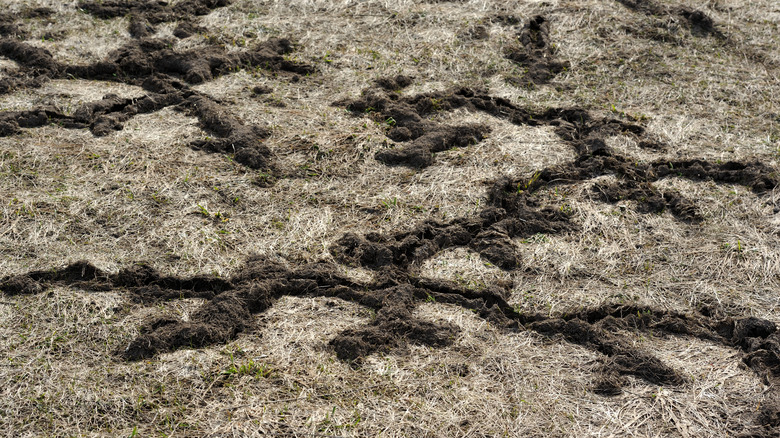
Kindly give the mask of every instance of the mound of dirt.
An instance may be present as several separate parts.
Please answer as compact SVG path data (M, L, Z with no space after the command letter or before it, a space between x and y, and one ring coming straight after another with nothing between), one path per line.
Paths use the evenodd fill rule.
M52 16L54 12L51 8L43 7L37 8L27 8L22 10L21 13L16 14L6 13L0 13L0 37L14 37L21 38L27 36L26 32L21 30L16 23L21 20L25 20L45 18Z
M89 65L70 65L57 62L49 51L19 41L8 39L0 39L0 54L18 63L22 68L13 77L4 79L14 80L18 87L27 84L31 86L49 78L76 78L111 81L139 85L154 75L167 75L178 78L190 84L199 84L219 76L233 72L241 68L261 68L269 71L294 73L304 75L316 72L313 66L288 60L283 56L294 50L294 44L288 39L272 38L255 46L251 49L238 52L229 52L223 47L212 46L179 52L171 50L171 41L145 38L138 41L133 41L111 53L105 60Z
M413 83L414 78L409 76L403 75L398 75L394 77L384 78L380 78L375 80L375 84L379 87L388 91L398 91L409 86Z
M198 140L191 143L192 148L211 152L235 154L235 161L254 169L273 170L275 166L272 152L261 142L271 134L267 128L245 125L233 116L224 108L203 95L190 90L180 91L161 90L161 87L178 84L165 77L158 77L144 84L149 88L164 92L148 94L140 98L122 98L109 94L99 101L87 103L76 109L72 115L66 115L53 108L28 111L7 112L0 114L0 136L9 136L19 133L22 128L32 128L55 124L64 128L79 129L88 127L95 136L105 136L115 131L123 130L123 123L138 114L150 113L172 106L177 110L184 111L198 119L202 128L215 137L208 140Z
M668 210L676 217L684 221L699 222L703 220L693 202L683 197L679 193L659 192L651 184L644 182L625 181L615 184L595 184L592 191L605 202L616 203L622 200L631 200L637 203L639 212L646 213L661 213Z
M420 321L412 316L412 312L416 306L415 302L427 292L407 284L392 287L382 291L380 304L377 308L376 317L368 326L358 329L349 329L341 333L330 342L340 360L356 361L375 352L395 350L403 347L409 343L438 347L451 344L457 331L456 326L435 324L425 321Z
M609 174L617 176L622 179L619 183L610 185L598 184L594 186L593 190L599 200L612 203L622 200L632 200L637 202L639 212L658 213L668 210L680 220L698 222L702 219L694 202L677 193L659 191L653 187L652 183L666 177L676 177L694 180L709 180L719 183L744 185L758 194L766 193L780 184L775 171L761 162L739 162L711 163L704 160L684 160L674 161L660 160L647 164L640 164L635 160L612 152L606 149L601 149L598 155L582 155L573 162L550 167L537 172L531 177L505 183L504 191L510 190L514 187L522 187L532 191L551 184L560 184L560 180L568 183L582 181Z
M417 265L441 251L448 248L467 246L478 252L487 260L496 265L505 269L512 269L520 266L520 260L511 242L512 237L527 237L539 233L556 233L573 229L566 215L559 210L545 208L539 209L517 203L512 205L510 210L503 208L487 208L476 218L460 218L446 223L427 221L411 230L388 236L370 234L363 237L353 234L347 234L336 241L329 250L340 263L376 268L394 265L404 267Z
M49 78L75 77L88 79L118 81L141 86L152 93L137 99L124 99L114 95L107 95L102 100L82 105L70 116L54 108L39 108L28 111L3 112L0 116L0 136L16 135L24 128L34 128L54 123L69 129L89 128L95 136L105 136L122 129L125 122L135 115L154 112L171 106L197 117L202 128L217 138L196 141L191 144L192 148L211 152L235 154L236 161L250 168L273 172L275 168L273 153L261 142L271 134L267 128L259 126L247 126L231 115L229 111L206 96L191 89L188 84L199 84L242 67L257 67L272 71L308 74L314 72L313 67L288 60L283 56L292 51L294 46L290 40L273 38L258 45L253 49L240 52L227 53L224 48L210 47L181 52L173 52L165 40L145 39L130 43L112 53L107 60L91 65L66 65L56 62L49 51L9 39L0 40L0 54L18 62L24 68L17 76L0 80L0 92L13 90L23 86L38 86Z
M195 27L191 22L195 17L206 15L218 8L228 6L229 0L185 0L171 4L166 2L150 0L146 1L140 0L136 1L116 0L100 1L79 1L79 8L85 12L98 18L107 19L127 16L131 17L128 31L134 38L143 38L153 35L156 31L153 25L168 22L180 21L184 29L190 29Z
M489 38L489 32L487 27L483 25L476 25L468 28L458 33L458 38L465 40L483 40Z
M434 162L433 153L444 151L457 147L466 147L482 141L484 135L491 130L485 125L462 125L464 126L442 127L426 130L426 133L416 138L400 149L393 149L377 153L376 158L379 161L389 165L405 165L411 167L421 168L430 166Z
M224 48L211 47L195 49L180 53L172 51L166 40L148 39L130 43L113 52L106 60L90 65L67 65L57 62L47 50L9 39L0 40L0 54L18 63L22 68L11 76L0 80L0 93L5 93L25 87L38 87L50 78L79 78L122 82L150 89L149 83L159 83L151 90L159 94L180 93L187 95L195 93L173 78L179 78L189 84L198 84L245 67L255 67L277 72L282 71L307 75L316 71L312 66L287 60L284 55L292 51L294 46L290 40L273 38L257 45L254 49L235 53L227 53ZM105 106L106 102L89 105ZM171 83L164 86L158 84L166 81ZM181 99L169 99L178 104ZM156 108L162 110L167 105Z
M521 86L545 84L570 66L569 62L557 60L553 44L551 44L549 34L549 22L544 16L538 15L531 18L520 30L517 39L518 44L510 46L505 50L505 56L517 64L525 70L523 74L507 78L511 83Z
M79 262L61 269L39 271L1 280L0 289L7 294L39 293L56 284L92 290L127 290L132 300L150 305L162 300L197 297L208 301L186 321L167 318L152 319L144 324L141 333L121 354L127 360L136 360L181 348L194 348L227 342L251 327L252 314L263 312L282 296L328 296L354 302L373 309L377 315L366 326L347 329L331 340L330 344L339 359L359 364L367 355L377 352L402 352L409 343L438 347L449 345L457 335L457 327L417 320L413 310L421 303L433 301L461 306L472 310L498 327L508 331L529 330L588 348L603 355L604 359L594 378L594 391L606 395L618 394L626 376L633 376L657 385L674 386L686 383L685 377L650 353L625 340L623 332L651 331L656 335L690 336L742 350L744 362L773 383L780 377L780 345L777 327L769 321L753 317L738 319L715 316L717 312L695 315L687 315L645 307L614 305L595 308L564 316L519 313L505 302L508 290L495 286L479 291L465 289L451 282L421 278L398 262L381 268L378 278L374 283L360 284L335 274L339 269L327 263L316 263L289 270L277 263L260 257L250 259L239 275L229 280L205 276L186 278L165 277L146 265L138 265L110 275L85 262ZM777 411L768 408L759 416L771 426Z
M400 96L395 93L387 93L380 89L366 89L358 99L335 102L334 105L343 106L356 115L367 115L375 121L386 124L388 138L402 144L401 148L379 152L376 159L387 164L414 167L427 167L433 163L432 153L480 142L489 131L488 127L481 125L448 126L431 120L432 115L460 109L473 112L483 112L515 124L532 126L551 125L556 127L555 132L564 140L571 144L579 154L596 153L606 148L604 136L620 133L644 134L644 129L640 126L608 118L595 118L586 110L579 108L564 108L550 109L540 112L518 107L505 99L488 95L484 90L466 88L408 96Z
M106 19L126 16L141 17L154 24L188 19L192 17L205 15L217 8L227 6L229 2L225 0L186 0L173 3L151 0L144 1L140 0L135 1L121 0L101 0L99 1L79 1L79 8L84 11L98 18Z
M595 186L593 191L601 201L613 203L623 200L636 201L639 212L658 213L669 211L682 221L697 222L703 220L694 203L678 193L659 191L651 184L660 179L674 176L694 180L704 180L743 185L760 194L773 189L780 182L773 169L757 161L714 163L699 159L685 160L660 160L647 164L612 151L607 147L606 137L619 134L633 136L643 147L661 151L667 149L663 143L648 136L642 126L607 117L599 119L583 108L552 108L541 112L518 107L505 99L490 96L482 90L460 89L407 96L384 92L380 89L365 89L359 99L335 102L357 115L366 115L387 125L387 137L403 146L378 152L375 159L386 164L422 168L433 165L435 152L480 142L489 130L486 126L447 126L431 120L431 115L457 109L483 112L519 125L550 125L561 139L570 145L578 156L574 161L537 171L529 178L500 181L492 192L495 200L499 193L530 192L551 184L571 184L610 174L622 178L618 184ZM484 245L475 243L484 255L491 251L498 266L516 266L502 244L494 238ZM524 206L527 202L524 197L509 198L503 195L503 202L514 199ZM392 78L378 81L393 88L397 85ZM495 207L508 208L499 202Z
M702 11L683 6L677 6L673 7L660 4L652 0L616 0L620 3L630 9L652 17L665 17L668 19L655 21L655 26L668 29L671 24L681 25L689 30L692 35L701 37L712 36L721 39L726 39L725 35L717 29L714 20Z
M343 105L350 111L354 113L368 114L375 120L385 124L388 129L388 137L393 140L406 143L403 147L380 152L376 155L376 159L386 164L421 168L429 166L433 163L433 154L456 147L464 147L480 142L490 130L486 125L475 125L448 126L428 120L427 116L439 111L447 111L471 105L467 98L458 94L431 93L403 99L394 93L388 94L381 91L368 89L360 99L335 103L335 105ZM409 82L404 76L377 80L379 86L386 89L394 89Z
M191 96L182 103L182 108L186 109L189 114L197 117L203 129L216 135L218 139L213 139L197 141L191 144L193 148L206 150L211 152L226 153L233 153L236 161L254 169L273 169L272 152L261 141L270 135L269 129L256 126L247 126L225 112L223 108L210 100L201 96Z
M201 26L197 26L189 22L179 22L173 32L175 37L182 39L187 38L195 34L201 34L205 33L209 30Z

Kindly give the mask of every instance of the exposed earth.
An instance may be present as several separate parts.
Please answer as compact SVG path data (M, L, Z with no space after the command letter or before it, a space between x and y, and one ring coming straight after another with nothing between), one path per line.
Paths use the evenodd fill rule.
M772 437L780 435L780 85L780 8L772 2L589 1L575 2L182 0L53 2L12 0L0 17L0 328L1 432L8 436L652 436Z

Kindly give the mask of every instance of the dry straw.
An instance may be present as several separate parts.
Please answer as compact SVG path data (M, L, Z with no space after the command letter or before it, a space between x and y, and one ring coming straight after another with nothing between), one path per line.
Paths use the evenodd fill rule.
M616 1L503 1L237 0L193 21L206 30L171 45L177 51L220 45L234 53L272 37L293 37L298 47L286 58L317 66L310 78L246 69L194 86L243 122L271 128L267 143L285 177L264 188L266 174L234 162L231 156L192 150L189 142L209 136L189 114L169 108L134 117L108 136L95 138L88 130L46 126L0 139L0 277L87 260L110 273L142 261L168 275L235 275L249 255L260 253L291 267L318 260L335 261L328 249L344 232L393 234L425 221L477 216L487 202L490 184L500 177L529 178L538 170L574 160L576 154L551 126L517 125L491 115L460 110L429 115L429 121L446 124L487 123L493 130L479 144L435 154L434 164L424 169L384 166L373 157L394 144L385 136L388 126L333 103L359 97L376 79L405 73L415 78L402 96L462 87L482 88L523 108L582 107L594 114L644 124L650 136L667 145L665 151L642 148L635 136L617 132L605 139L609 147L644 164L662 159L756 160L778 170L780 122L778 9L774 1L658 2L670 7L687 6L707 13L726 37L693 35L680 17L648 15ZM608 398L593 392L593 379L605 358L592 350L527 331L506 332L464 308L433 301L414 311L419 320L454 324L459 330L451 345L439 349L412 345L407 350L371 355L358 367L338 360L327 343L341 331L370 323L375 316L366 307L332 298L285 297L253 320L253 328L227 344L166 353L141 362L127 362L116 356L139 332L141 323L162 314L186 320L204 301L177 300L148 307L132 301L121 289L107 293L58 286L43 294L3 297L0 305L0 436L385 436L389 437L510 436L651 436L726 437L759 430L754 414L774 397L760 375L742 364L739 350L693 338L623 330L618 334L637 349L651 352L686 377L684 385L663 388L630 376L622 394ZM780 323L779 199L776 190L760 196L741 186L669 177L654 184L658 190L680 193L695 201L704 222L687 224L668 213L639 213L636 200L603 203L594 187L619 181L614 174L592 179L548 185L536 193L541 203L568 211L578 231L513 239L522 267L505 272L466 247L447 249L416 267L416 275L450 280L475 291L495 284L510 286L508 301L519 312L561 315L605 304L626 303L691 314L704 305L717 305L733 316L756 316ZM49 50L57 61L84 64L100 60L132 39L127 30L131 17L99 19L79 10L77 2L8 0L3 7L14 15L33 7L52 7L53 16L20 20L24 42ZM25 110L48 104L67 114L109 93L131 98L147 94L139 85L59 78L0 96L2 110ZM510 81L523 70L504 56L523 23L538 13L548 18L555 55L571 65L548 84L524 87ZM371 282L373 271L344 265L339 272L359 282ZM19 67L0 54L0 80ZM161 23L157 35L171 39L176 23ZM484 26L486 38L466 38L475 26ZM258 85L271 88L269 95L252 93Z

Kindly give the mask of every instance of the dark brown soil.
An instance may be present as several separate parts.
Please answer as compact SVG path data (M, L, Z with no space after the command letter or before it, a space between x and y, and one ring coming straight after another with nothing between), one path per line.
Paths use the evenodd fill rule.
M163 299L172 290L190 295L175 297L179 298L194 297L201 295L191 295L206 293L212 294L234 288L229 281L209 276L197 276L189 278L183 278L161 276L158 272L146 265L141 264L121 270L116 274L108 274L85 261L80 261L59 269L30 272L24 275L7 278L1 283L3 292L12 295L37 293L54 284L63 284L90 290L108 290L118 287L125 287L134 291L138 288L143 289L141 295L157 299ZM164 292L153 294L153 288L161 288Z
M180 22L174 30L173 33L175 37L182 39L187 38L195 34L201 34L205 33L209 30L203 27L197 26L189 22Z
M225 113L223 108L207 98L200 96L191 96L182 103L182 108L199 119L202 129L213 133L219 138L197 141L191 144L193 148L206 150L210 152L226 153L234 153L234 160L253 169L273 170L275 166L273 162L272 153L268 147L263 144L262 140L270 135L270 131L266 128L245 125L230 115Z
M722 30L725 26L717 24L712 18L702 11L684 6L667 6L651 0L616 0L629 9L645 15L645 19L629 25L625 25L620 28L634 37L679 45L689 45L691 40L688 35L695 37L709 37L714 38L719 46L740 56L751 62L759 64L767 68L774 69L778 67L778 62L768 56L765 50L748 42L742 42ZM718 8L717 3L713 7Z
M638 211L644 213L661 213L667 210L680 219L695 222L703 220L694 203L677 193L663 192L658 191L651 184L644 182L624 181L616 184L596 184L593 188L594 193L603 201L611 203L616 203L622 200L632 200L637 202Z
M338 267L328 263L314 263L290 269L263 257L250 258L239 274L230 279L202 276L183 278L163 276L147 265L137 265L111 275L84 261L60 268L1 279L0 289L8 295L41 293L53 285L67 285L88 290L126 290L131 301L151 305L160 301L191 297L207 300L186 322L166 317L144 321L140 335L118 354L126 360L138 360L181 348L195 348L227 342L253 327L253 314L264 312L281 296L334 297L372 308L375 316L363 326L346 329L329 342L338 358L359 366L363 358L375 352L403 352L410 343L439 348L451 344L459 333L456 326L420 320L413 315L418 304L432 301L465 307L505 331L531 330L551 338L579 345L602 354L601 364L594 369L593 391L606 396L619 394L629 375L656 385L675 386L686 384L687 378L651 353L628 341L627 333L646 332L656 336L689 336L741 350L744 362L773 386L780 376L780 335L774 323L754 317L736 318L725 316L716 308L705 308L698 314L681 314L646 307L611 305L560 315L519 313L506 302L511 285L492 285L482 290L470 290L451 282L420 277L415 267L444 248L468 245L480 251L485 258L513 267L520 263L512 248L510 236L566 232L575 228L561 211L534 206L529 192L505 192L499 182L491 195L491 203L478 217L457 219L447 223L428 221L411 231L392 236L347 234L331 248L337 260L376 269L376 281L358 284L338 274ZM763 406L756 419L770 433L777 429L778 406Z
M139 85L153 75L163 74L178 78L190 84L198 84L243 68L259 68L270 71L295 73L305 75L316 72L314 67L284 59L284 55L292 51L294 46L291 40L272 38L256 46L252 49L239 52L229 53L222 47L213 46L181 52L175 52L169 48L171 42L161 39L144 39L132 42L116 50L105 60L89 65L68 65L57 62L47 50L9 39L0 39L0 55L15 61L22 66L22 70L18 75L20 80L26 77L75 78L114 81Z
M365 89L359 99L335 102L336 106L343 106L356 115L367 115L376 121L386 125L388 138L403 145L399 148L394 148L378 153L376 159L387 164L414 167L427 167L433 163L433 153L456 147L464 147L481 141L489 132L489 127L482 125L449 126L430 120L433 115L459 109L475 112L483 112L519 125L553 125L561 138L571 144L579 154L596 154L605 149L604 137L621 133L640 135L644 133L644 127L608 118L594 118L588 111L578 108L562 108L539 111L519 107L504 99L488 95L484 90L461 88L453 90L401 97L398 93L387 93L380 89ZM657 148L663 147L658 142L642 137L645 142ZM390 83L390 78L381 83Z
M39 8L30 8L22 10L21 13L16 14L4 13L0 13L0 37L24 37L28 35L16 24L19 20L31 19L49 18L54 12L51 8L41 7Z
M376 317L366 326L356 329L346 329L330 342L338 358L343 360L358 361L369 354L380 351L385 352L405 347L408 343L412 343L437 347L448 345L452 343L457 332L456 326L437 324L419 320L412 316L412 312L420 300L427 298L426 291L407 284L390 287L383 290L377 298Z
M178 2L172 5L168 2L152 0L145 1L111 0L102 0L98 1L79 1L79 8L98 18L106 19L126 16L141 17L154 24L189 19L194 16L206 15L216 8L227 6L230 2L226 0L186 0Z
M522 18L517 15L505 13L500 13L486 18L488 22L497 24L505 26L512 26L520 24L522 22Z
M159 85L176 85L177 81L172 81L168 78L157 77L144 84L151 89L164 92L149 94L137 99L121 98L115 95L106 95L102 100L85 104L68 116L53 108L15 112L5 112L0 115L0 136L9 136L17 133L23 128L32 128L55 124L70 129L88 128L96 136L105 136L114 131L123 130L123 123L135 115L157 111L172 106L176 109L197 117L202 128L216 138L195 141L190 145L195 149L213 152L234 154L235 161L255 169L274 170L273 153L261 141L270 135L269 129L256 126L247 126L233 116L223 107L215 103L207 97L189 90L182 91L160 90Z
M16 61L23 66L23 72L5 81L0 81L0 92L7 91L23 86L39 86L49 78L75 77L123 82L141 86L151 93L138 99L124 99L109 94L101 100L83 105L71 115L66 115L55 108L39 108L28 111L6 112L0 114L0 137L18 134L22 128L35 128L53 123L69 129L89 128L95 136L105 136L122 129L125 122L137 114L154 112L171 106L197 117L202 128L213 138L192 142L191 147L211 152L235 154L235 160L251 168L271 171L275 169L273 153L261 142L271 134L266 127L246 125L231 115L229 111L208 97L191 89L188 84L197 84L234 71L238 68L262 68L267 70L306 74L314 72L313 67L286 60L283 56L293 50L293 43L284 39L270 39L251 50L228 54L223 48L211 47L179 53L169 50L167 41L154 39L143 39L120 48L105 61L85 66L64 65L55 61L48 51L13 40L0 40L0 54Z
M683 160L676 159L645 163L610 150L606 144L606 137L619 134L633 136L643 148L662 151L667 148L662 142L647 136L642 126L610 118L600 118L581 108L557 108L538 111L518 107L505 99L493 97L480 90L463 88L449 91L428 93L412 96L402 96L397 93L387 93L379 89L367 89L359 99L335 102L357 115L366 115L387 125L387 136L402 146L378 152L375 159L386 164L422 168L433 164L435 152L480 142L489 131L489 127L481 125L448 126L431 120L433 114L459 109L484 112L520 125L552 125L559 137L571 146L578 156L574 161L540 170L530 177L517 180L507 179L499 182L492 193L496 200L496 193L525 192L523 196L515 197L513 202L527 203L528 195L541 187L581 182L604 175L614 175L620 178L620 183L610 185L598 184L593 188L596 199L612 203L624 200L636 201L639 212L660 213L668 211L681 220L699 223L702 219L694 203L678 193L659 191L651 183L667 177L678 177L694 180L710 180L723 183L744 185L759 194L772 190L780 181L775 170L757 161L714 163L699 159ZM492 238L482 245L479 238L471 244L486 257L488 252L496 253L488 259L502 267L518 266L501 242L506 233L496 233L494 229L492 234L501 235L502 239ZM377 82L395 88L397 83L391 77ZM507 208L500 203L496 207Z
M505 291L496 286L478 294L445 282L415 277L415 268L436 253L450 247L467 246L480 253L483 258L504 269L523 268L511 239L541 233L576 232L577 226L561 209L543 205L535 194L543 187L580 183L604 175L613 175L619 180L613 184L595 183L592 190L597 200L613 203L623 200L633 201L640 212L657 213L668 211L681 220L693 223L703 221L695 202L678 193L658 190L652 183L664 178L673 177L742 185L761 195L776 188L780 182L774 169L758 161L733 162L713 162L697 159L665 159L644 163L611 150L605 141L609 135L633 136L642 148L663 151L667 149L663 143L647 136L642 126L614 119L594 117L589 111L578 108L549 109L541 112L517 107L507 101L471 89L407 96L369 89L357 100L336 103L357 114L366 114L380 122L390 120L387 137L403 144L401 148L379 153L376 158L386 163L422 167L431 164L430 154L439 150L424 142L425 159L414 152L421 149L415 142L432 132L457 132L464 128L443 126L430 120L432 113L457 109L485 112L517 124L554 126L556 134L573 148L578 157L571 162L540 170L528 177L499 179L488 193L488 205L478 216L442 222L426 221L410 230L388 235L370 233L364 236L349 233L336 240L330 251L340 263L362 266L384 272L389 269L397 279L399 267L412 274L407 280L414 286L424 290L426 299L459 305L474 310L482 317L507 330L528 329L586 347L603 354L605 358L594 379L593 390L602 395L619 395L628 375L656 384L672 386L686 383L688 379L649 352L640 350L625 340L625 331L645 331L660 335L691 336L742 350L745 363L774 383L780 375L780 363L776 327L772 322L753 318L732 319L710 312L700 315L683 315L646 308L608 306L559 317L518 314L504 300ZM380 342L372 330L352 330L347 341L336 338L331 344L341 346L346 342L355 353L347 358L360 357L367 342ZM756 420L771 432L777 428L778 406L765 406Z
M404 267L415 266L446 248L467 246L478 252L487 260L496 265L505 269L512 269L520 266L520 260L511 242L512 237L528 237L538 233L556 233L574 228L567 215L556 209L531 207L520 203L506 203L505 208L501 206L501 199L492 199L496 207L486 209L477 217L456 219L446 223L427 221L411 230L388 236L369 234L364 237L349 233L338 239L331 248L331 252L340 263L377 268L394 265Z
M99 18L131 16L129 32L138 39L113 52L105 60L89 65L70 65L57 62L49 51L9 38L0 39L0 55L17 62L21 68L0 81L0 94L27 87L38 87L51 78L74 78L114 81L141 86L151 93L138 99L123 99L109 94L101 100L84 105L70 116L53 107L37 108L27 111L5 112L0 115L0 136L15 135L25 128L35 128L53 123L68 129L88 128L95 136L104 136L123 129L124 123L137 114L148 113L171 107L197 117L208 138L191 143L192 148L219 153L234 154L234 160L251 168L274 173L275 164L272 152L262 141L271 134L266 127L247 125L231 115L228 110L208 97L191 89L189 85L202 83L243 68L257 69L295 74L290 80L299 80L299 76L315 73L313 66L288 60L284 57L295 48L291 40L272 38L245 51L229 52L225 47L213 46L180 52L171 50L171 41L151 38L155 30L152 25L164 22L178 21L177 36L182 37L200 30L190 19L228 4L226 0L188 0L171 4L155 1L117 1L81 1L81 9ZM45 10L31 10L28 15L38 17L47 15ZM0 16L0 27L9 22L10 17Z
M507 303L510 285L490 284L483 290L470 290L451 282L419 277L419 265L447 248L468 247L502 270L523 269L523 262L512 239L578 231L577 221L558 206L548 205L536 194L547 186L580 184L604 175L613 175L617 182L592 184L593 198L608 203L631 201L641 213L669 212L679 219L693 224L705 220L695 202L676 192L659 190L653 184L663 178L674 177L743 185L759 195L775 189L780 181L775 170L758 161L720 163L696 159L661 159L647 164L609 149L606 139L613 135L633 136L642 148L663 152L667 146L647 134L641 125L596 115L583 108L528 109L483 91L466 88L408 96L402 93L415 79L403 75L379 79L357 99L335 103L354 113L385 124L387 137L399 146L380 151L375 158L384 164L423 168L434 163L436 153L481 142L491 129L485 125L448 125L436 121L436 114L458 109L489 114L520 125L553 126L557 135L576 152L577 159L523 176L500 177L488 191L488 204L474 216L441 221L429 220L390 235L349 233L338 238L329 250L337 262L374 269L377 280L360 284L338 274L339 266L324 262L289 268L266 258L250 258L241 272L229 280L206 275L184 278L165 276L143 263L109 274L84 261L59 268L0 279L0 290L8 295L38 294L57 284L93 291L116 290L127 294L130 301L144 305L185 298L198 298L206 301L187 321L164 317L143 322L141 333L118 355L125 360L139 360L164 352L224 343L253 328L253 315L266 311L282 296L332 297L360 304L374 311L370 322L341 332L328 342L337 357L356 366L370 353L402 352L411 344L441 347L451 344L459 334L457 326L420 320L413 315L418 305L431 301L465 307L506 332L532 330L554 341L570 342L600 354L602 361L594 371L593 390L602 395L619 395L629 375L664 387L684 385L688 379L654 355L627 341L629 333L693 337L739 350L743 362L775 387L780 375L780 333L773 322L752 317L732 318L710 308L698 314L683 314L633 306L610 305L562 315L520 313ZM186 0L178 2L104 0L79 2L80 8L98 18L130 17L129 31L135 39L100 62L88 65L59 64L48 51L20 42L19 18L46 18L52 10L34 9L17 16L0 13L0 56L16 61L21 68L0 80L0 95L25 87L39 87L49 79L70 77L120 82L141 86L148 94L131 100L110 94L66 114L53 106L0 113L0 137L55 123L67 129L88 129L96 136L110 135L137 114L151 113L169 107L195 117L209 137L191 143L194 149L234 155L236 161L254 169L275 170L273 153L263 142L271 133L265 126L245 124L218 102L190 87L245 67L301 76L315 73L314 66L290 61L284 56L295 49L290 39L271 39L246 50L233 52L217 45L177 53L170 49L171 41L153 38L158 23L178 22L174 34L178 39L207 31L190 20L229 3L225 0ZM523 86L545 84L570 65L557 59L550 37L549 20L535 15L519 29L517 44L507 49L506 56L525 71L510 80ZM628 8L650 16L669 16L698 36L724 37L710 17L693 9L663 6L649 0L617 0ZM780 404L767 404L758 411L756 420L770 435L780 429ZM465 30L461 39L486 39L487 27L479 25ZM523 22L515 15L494 16L492 22L512 26ZM271 88L254 87L254 94L271 93Z
M654 26L658 29L669 30L671 26L680 26L689 30L692 35L701 37L712 36L721 39L727 38L722 32L717 29L713 19L702 11L683 6L679 6L673 7L660 4L652 0L616 0L620 3L630 9L652 17L667 18L654 21ZM653 39L665 39L671 36L666 32L651 31L647 33L652 36L654 35Z
M466 147L480 142L485 134L490 130L487 126L481 125L450 126L444 126L439 129L430 129L423 135L412 140L402 148L379 152L376 156L377 160L389 165L403 165L420 168L430 166L434 162L433 153L444 151L457 147Z
M477 110L471 100L474 96L470 90L464 90L468 95L453 93L431 93L408 97L401 97L396 93L387 93L380 89L366 89L360 99L348 101L336 102L335 105L344 106L350 111L357 114L367 114L377 121L387 126L387 134L390 139L404 144L401 148L393 148L377 153L376 159L388 165L401 165L420 168L429 166L434 162L433 154L456 147L465 147L480 142L490 129L483 125L472 125L450 126L429 120L428 116L441 111L449 111L459 108ZM412 81L408 78L401 76L394 78L381 79L376 82L381 88L395 90L407 85Z
M215 9L229 5L229 0L186 0L172 4L162 1L151 0L145 1L112 0L106 1L98 1L82 1L78 3L80 9L98 18L105 19L128 16L130 17L129 32L134 38L144 38L153 35L156 31L154 25L159 23L179 21L179 25L173 34L179 38L185 38L196 32L197 27L190 22L197 16L207 15Z
M544 169L538 172L532 177L508 183L503 190L509 190L513 187L523 187L532 191L551 184L566 184L579 181L583 181L603 175L615 175L622 180L616 184L596 184L593 189L596 198L606 202L614 203L623 200L631 200L637 202L639 212L651 213L660 213L667 210L681 220L697 222L702 219L694 202L677 193L659 191L651 183L667 177L676 177L694 180L706 180L729 184L739 184L747 187L756 193L763 194L775 188L780 182L776 171L758 161L742 162L713 163L702 160L662 160L646 164L641 164L634 160L612 152L603 148L598 155L584 155L572 162Z
M561 72L570 67L568 61L559 61L549 37L549 21L540 14L531 18L521 29L518 35L518 44L508 47L505 52L506 57L516 63L524 70L522 74L509 78L510 82L520 86L546 84Z
M412 343L436 347L451 344L457 334L457 327L418 320L412 315L416 306L427 301L453 304L472 310L498 327L511 331L527 329L585 347L602 354L605 359L594 381L594 391L607 395L619 393L625 376L634 376L654 384L674 386L686 383L686 378L650 353L639 349L622 334L626 332L651 332L656 336L670 335L689 336L733 347L743 352L743 361L770 382L776 382L780 373L780 340L777 328L772 322L753 317L734 319L709 311L704 314L688 315L635 306L605 306L568 315L552 316L517 313L506 301L507 289L495 286L480 291L465 289L450 282L421 278L396 265L382 268L375 283L358 284L336 274L337 267L324 263L317 263L290 270L264 258L249 259L241 274L229 280L205 276L186 278L164 277L148 266L140 265L108 275L85 261L58 270L38 271L2 280L0 287L6 294L40 293L52 285L61 284L91 290L109 290L120 288L129 292L132 300L146 304L153 304L161 300L196 297L208 300L188 321L160 318L145 323L141 334L121 354L125 359L136 360L184 347L193 348L226 342L251 327L252 314L264 312L281 296L327 296L351 301L373 309L376 316L364 327L348 329L336 336L330 343L338 358L359 364L363 357L377 351L397 351ZM761 414L771 423L777 411Z
M389 266L413 267L442 250L452 247L470 247L488 261L504 269L522 268L522 264L511 240L516 237L529 237L538 233L551 234L574 231L578 228L560 208L538 205L535 192L542 187L559 184L572 184L608 174L619 176L620 182L613 184L596 183L593 188L596 199L612 203L624 200L636 201L638 211L646 213L660 213L667 210L681 220L695 223L703 220L694 202L677 193L659 191L651 183L665 177L674 176L697 180L708 179L718 182L744 185L761 194L777 186L779 182L773 170L758 162L748 163L731 162L714 164L700 160L660 162L640 165L634 161L602 149L599 155L584 155L573 162L541 170L529 178L517 180L506 178L496 182L489 193L488 205L477 217L461 218L446 222L427 221L410 230L387 236L373 233L362 236L347 234L338 239L330 251L340 263L370 267L376 269Z
M78 7L99 18L109 18L130 15L130 33L139 39L128 44L110 54L107 59L90 65L68 65L57 62L47 50L35 47L10 38L0 38L0 55L17 62L23 68L13 76L0 81L0 93L6 93L21 87L35 87L51 78L76 78L115 81L139 85L154 75L168 75L191 84L198 84L243 68L255 68L278 72L286 72L306 75L316 72L313 66L287 60L284 56L293 50L294 46L290 40L273 38L245 51L229 53L224 47L214 46L181 52L170 50L171 41L149 38L154 32L152 24L179 20L178 37L201 29L188 20L228 4L227 0L185 0L171 5L165 2L112 0L108 1L81 1ZM41 17L52 12L45 9L30 10L29 16ZM11 18L0 14L0 27Z
M379 87L388 91L398 91L409 86L413 83L414 78L404 75L396 75L398 76L387 78L380 78L375 81L375 84Z

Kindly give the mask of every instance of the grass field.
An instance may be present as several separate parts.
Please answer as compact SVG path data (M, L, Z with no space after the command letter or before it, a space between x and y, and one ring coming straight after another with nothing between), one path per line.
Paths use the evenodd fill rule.
M780 6L772 0L586 0L580 1L386 0L96 0L5 0L0 22L0 436L361 437L771 437L780 434L780 117Z

